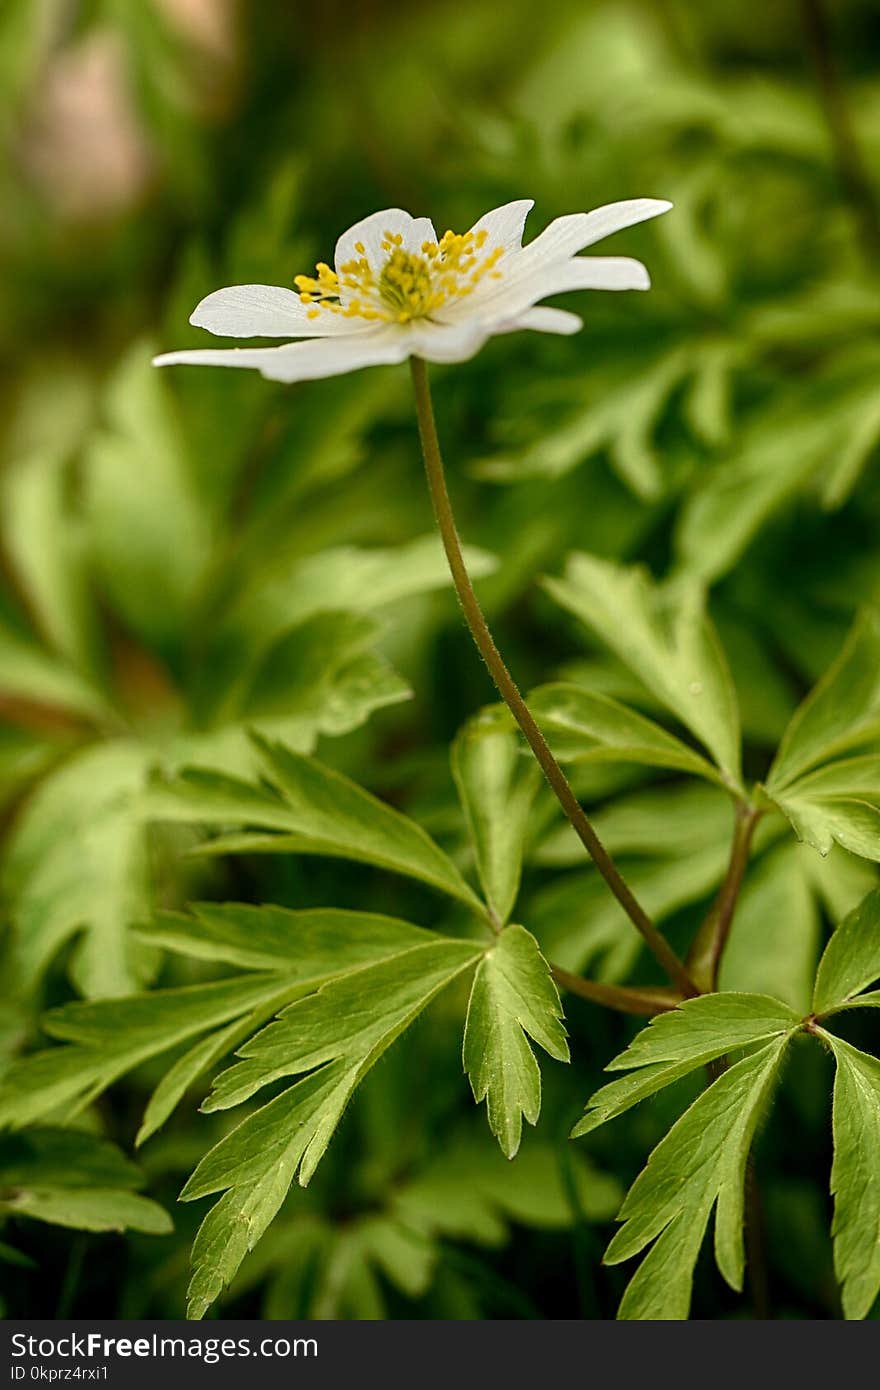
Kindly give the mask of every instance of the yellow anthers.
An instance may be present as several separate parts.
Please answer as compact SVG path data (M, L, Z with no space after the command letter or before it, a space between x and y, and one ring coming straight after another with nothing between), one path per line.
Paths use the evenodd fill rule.
M370 265L362 241L353 244L357 256L340 265L338 274L325 263L317 263L315 277L297 275L294 281L303 304L314 305L307 316L313 320L325 309L348 318L404 324L431 316L452 301L471 295L485 275L498 280L502 273L495 268L504 251L498 245L486 255L480 255L488 240L488 230L459 234L447 229L438 242L424 240L418 253L403 248L403 234L385 230L380 247L387 257L381 267Z
M316 277L298 275L294 277L294 284L300 293L300 299L303 304L309 304L315 302L321 304L338 300L339 292L339 285L336 273L325 263L318 263L316 267Z

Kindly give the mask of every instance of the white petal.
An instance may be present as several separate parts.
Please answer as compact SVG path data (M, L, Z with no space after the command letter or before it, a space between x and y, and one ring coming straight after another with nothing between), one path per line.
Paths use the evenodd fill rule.
M238 337L311 337L352 332L352 321L324 309L315 317L309 318L309 306L304 305L296 291L281 287L262 285L242 285L219 289L202 300L190 317L190 323L218 335Z
M485 214L470 230L475 234L483 230L487 231L487 250L500 245L508 251L521 249L525 223L528 214L534 205L534 199L520 199L501 206Z
M477 292L455 308L456 317L448 316L448 322L476 321L487 325L503 324L517 319L538 301L551 295L577 290L645 290L650 288L650 279L646 268L640 261L624 257L572 257L540 268L530 275L500 281L491 293L481 296Z
M499 263L500 278L483 281L467 299L451 304L442 314L444 321L457 322L471 316L497 322L518 316L530 305L551 294L578 288L622 289L627 288L646 289L650 284L645 267L626 258L595 258L573 261L575 252L616 231L665 212L673 205L663 200L637 199L612 204L585 214L573 214L556 219L534 240L519 251L514 250ZM578 268L572 271L559 269L573 264Z
M198 349L167 353L153 359L153 364L159 366L185 364L258 369L265 378L289 383L338 375L369 366L401 362L410 354L411 347L408 333L396 327L383 327L344 336L289 344L271 348L217 349Z
M583 321L578 315L565 310L543 306L528 309L516 318L495 328L494 333L506 333L524 330L530 330L554 334L569 335L576 333L583 327Z
M561 259L575 254L616 232L657 216L671 209L672 204L666 200L648 199L632 199L606 205L590 212L567 215L554 220L539 236L524 248L524 256L529 256L529 264Z
M544 287L541 296L579 289L614 290L648 290L651 284L647 269L640 261L625 257L575 257L548 271L542 279Z
M410 326L411 352L430 361L442 363L467 361L477 353L490 335L491 330L479 320L471 319L457 324L441 323L427 320L415 321Z
M364 255L374 270L381 270L389 254L380 245L388 232L402 237L402 244L405 249L418 252L425 241L437 241L436 232L429 218L414 218L408 213L400 209L392 208L372 214L354 225L338 239L335 252L335 267L338 275L344 263ZM357 243L364 245L363 253L356 250Z

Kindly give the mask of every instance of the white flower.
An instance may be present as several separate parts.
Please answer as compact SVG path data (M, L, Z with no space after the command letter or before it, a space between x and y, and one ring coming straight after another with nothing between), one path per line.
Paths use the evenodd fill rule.
M639 261L624 257L579 257L576 253L617 231L668 211L670 202L640 198L558 218L524 248L522 241L525 219L534 202L524 198L488 212L463 236L448 231L439 240L430 221L394 208L368 216L340 237L335 251L335 269L320 263L314 277L296 276L294 289L255 284L218 289L200 302L189 322L221 336L303 339L270 348L200 349L166 353L154 359L156 365L189 364L257 368L265 378L288 382L332 376L372 365L398 363L413 355L435 362L466 361L493 335L524 329L571 335L583 326L578 315L554 307L535 307L547 296L578 289L643 290L651 287L647 270Z

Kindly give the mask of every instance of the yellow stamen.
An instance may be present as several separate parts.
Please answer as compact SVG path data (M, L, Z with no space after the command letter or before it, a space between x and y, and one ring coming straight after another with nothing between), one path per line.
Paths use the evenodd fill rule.
M403 248L403 234L385 230L380 244L385 258L381 265L372 266L367 258L363 241L353 244L357 256L340 266L338 274L325 263L317 263L315 277L299 275L293 279L303 304L314 305L307 317L318 318L322 309L350 318L406 324L412 321L427 318L451 302L471 295L485 276L499 280L503 274L495 268L504 251L499 245L481 256L488 239L487 229L461 234L447 230L438 242L423 241L419 253Z

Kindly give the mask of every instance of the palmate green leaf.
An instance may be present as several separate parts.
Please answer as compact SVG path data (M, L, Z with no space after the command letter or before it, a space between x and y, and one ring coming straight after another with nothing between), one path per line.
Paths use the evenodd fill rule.
M119 1231L130 1229L153 1234L165 1234L174 1229L166 1211L154 1201L141 1196L134 1190L142 1185L142 1174L112 1145L92 1135L76 1131L47 1128L0 1136L0 1213L37 1219L48 1223L88 1231Z
M664 590L653 584L644 569L622 567L581 552L569 557L564 580L546 579L545 586L555 599L587 625L633 671L652 694L692 732L709 751L730 786L740 787L740 733L736 694L718 638L706 614L704 594L699 584L684 582Z
M361 726L375 710L406 700L412 692L374 647L382 628L376 620L356 613L333 612L310 618L284 632L250 668L247 648L236 649L236 672L223 695L222 683L214 682L217 693L209 727L177 735L164 753L163 764L170 769L193 766L235 775L257 776L261 763L250 734L255 731L268 738L279 739L298 752L312 753L320 736L338 736Z
M155 955L133 939L128 926L149 911L150 893L147 853L141 798L149 758L146 749L120 738L79 751L41 783L21 812L7 847L3 878L25 981L34 983L58 951L74 937L78 937L71 961L71 977L82 993L92 996L124 994L150 978Z
M880 1290L880 1060L829 1034L823 1034L835 1055L836 1071L833 1105L834 1155L830 1188L835 1202L832 1228L835 1271L840 1284L844 1315L848 1319L866 1318Z
M835 842L851 852L867 859L880 860L880 756L868 754L831 762L801 776L781 790L770 793L773 801L788 819L797 836L826 856Z
M433 938L422 929L391 918L329 909L294 911L272 907L208 904L196 909L193 917L166 913L138 933L149 942L197 958L236 965L252 973L239 978L104 1001L69 1004L44 1016L44 1031L72 1045L37 1052L11 1065L0 1084L0 1124L24 1125L61 1109L73 1114L123 1074L144 1061L199 1037L200 1041L175 1062L150 1101L138 1139L141 1143L163 1123L190 1084L287 1004L310 993L332 977L393 956Z
M327 909L293 911L281 908L207 904L190 909L194 915L164 914L138 933L161 948L214 962L222 962L253 970L279 970L311 989L323 980L424 941L424 931L407 923L370 914ZM147 1105L136 1143L141 1144L163 1125L190 1086L239 1045L254 1034L275 1008L263 1005L199 1041L173 1065L160 1082ZM284 997L287 1001L295 991L288 991Z
M62 1111L67 1118L81 1110L117 1078L149 1058L161 1054L210 1029L222 1026L264 1005L270 1015L293 995L311 987L291 983L274 973L251 974L243 978L113 999L70 1004L47 1014L42 1022L45 1032L71 1045L38 1051L8 1066L0 1082L0 1126L22 1126Z
M792 1008L765 995L730 993L707 995L686 1001L673 1010L657 1016L639 1033L627 1049L606 1066L607 1071L627 1071L631 1073L600 1088L588 1101L586 1113L572 1131L572 1138L585 1135L634 1106L638 1102L726 1053L772 1040L786 1039L798 1025L800 1017Z
M812 1007L815 1014L822 1016L847 1008L880 1005L880 991L868 996L862 993L880 978L880 890L875 889L865 897L859 905L845 917L832 936L821 959L816 976Z
M466 724L452 746L452 769L466 821L484 894L499 926L505 925L515 904L519 886L523 848L531 806L540 781L540 774L533 760L523 758L521 741L507 712L498 706L484 711Z
M520 925L505 927L481 961L474 977L464 1034L463 1061L477 1104L486 1099L489 1124L507 1158L513 1158L519 1149L523 1115L530 1124L537 1123L541 1101L541 1080L538 1065L528 1039L532 1039L558 1061L570 1060L557 988L535 939Z
M653 721L613 699L569 682L558 682L537 688L529 697L529 706L558 759L564 762L588 763L610 761L632 762L648 766L681 770L723 785L723 780L710 762Z
M857 618L839 655L793 715L766 780L767 791L774 798L817 764L828 761L880 734L880 612L867 608Z
M483 917L486 909L450 859L416 823L377 799L341 774L312 759L261 740L257 742L272 786L257 785L193 770L172 781L154 786L151 806L155 817L225 826L232 824L262 827L283 833L268 841L264 836L256 843L263 849L350 858L382 867L416 878L466 904Z
M784 1033L728 1069L689 1108L652 1152L645 1168L631 1188L618 1215L623 1225L613 1238L604 1257L606 1264L621 1263L655 1242L626 1289L617 1317L629 1320L680 1320L688 1317L695 1263L714 1206L715 1210L715 1258L722 1275L735 1291L741 1290L744 1276L743 1221L745 1172L751 1142L782 1060L788 1037Z
M264 655L239 703L239 718L268 736L280 739L297 750L311 752L319 735L338 736L359 726L376 708L408 698L410 691L404 682L371 650L383 627L378 621L364 615L345 612L325 612L286 632Z
M199 1317L233 1276L246 1252L256 1244L282 1203L294 1178L306 1186L327 1146L355 1087L375 1062L438 993L482 954L480 944L448 940L425 932L426 942L325 985L318 993L290 1008L240 1050L241 1060L219 1076L204 1109L222 1109L241 1103L266 1085L286 1077L310 1073L244 1120L203 1158L181 1194L183 1200L224 1192L202 1225L193 1250L194 1275L190 1290L190 1316Z

